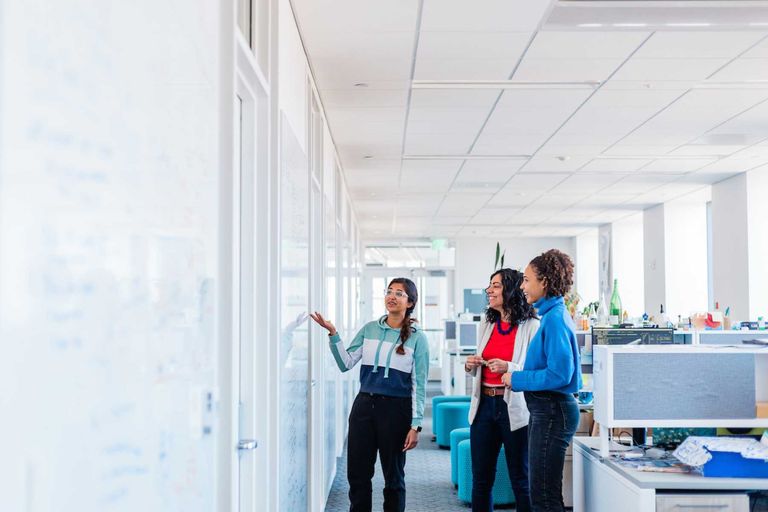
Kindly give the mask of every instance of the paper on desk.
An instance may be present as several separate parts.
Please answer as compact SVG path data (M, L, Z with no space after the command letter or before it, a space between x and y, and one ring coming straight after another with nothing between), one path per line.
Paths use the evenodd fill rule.
M717 451L738 453L745 458L763 460L768 461L768 446L751 438L717 437L708 437L690 436L678 446L674 453L675 457L687 464L693 466L702 466L712 458L710 451Z

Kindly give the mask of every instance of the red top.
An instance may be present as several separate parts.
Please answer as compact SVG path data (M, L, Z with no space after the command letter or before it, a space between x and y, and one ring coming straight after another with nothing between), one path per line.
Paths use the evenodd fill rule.
M508 334L499 334L499 330L495 324L494 328L489 340L482 353L482 358L486 361L497 358L506 361L511 361L513 356L515 341L518 326L516 324ZM489 386L504 386L501 377L504 374L491 372L487 365L482 368L482 384ZM501 322L501 329L507 331L510 327L510 323Z

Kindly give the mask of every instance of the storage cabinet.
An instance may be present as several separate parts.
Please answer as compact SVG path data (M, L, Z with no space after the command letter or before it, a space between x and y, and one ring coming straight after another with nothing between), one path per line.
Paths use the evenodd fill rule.
M748 495L744 493L734 494L665 494L657 495L656 500L656 512L681 512L688 511L711 512L749 512L749 500Z

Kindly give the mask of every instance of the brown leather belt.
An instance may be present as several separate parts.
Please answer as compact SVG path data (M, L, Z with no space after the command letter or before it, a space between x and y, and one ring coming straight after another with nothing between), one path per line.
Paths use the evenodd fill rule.
M492 397L497 396L502 396L505 391L505 387L503 386L498 387L494 386L481 386L481 394Z

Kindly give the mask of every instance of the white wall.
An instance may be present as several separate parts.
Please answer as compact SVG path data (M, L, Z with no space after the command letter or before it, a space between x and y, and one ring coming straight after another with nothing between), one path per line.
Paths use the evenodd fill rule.
M576 247L576 282L575 287L582 300L579 308L583 308L587 304L599 300L599 267L598 244L598 236L597 229L592 229L585 233L576 237L575 243Z
M497 241L501 244L502 250L506 250L505 267L521 270L536 256L549 249L555 248L563 251L572 257L577 268L579 264L576 260L576 243L574 238L558 237L550 238L523 238L501 239L473 238L458 238L455 243L456 250L455 269L455 303L456 311L461 311L463 302L463 289L468 288L485 288L493 271L496 245Z
M623 309L628 312L630 318L642 315L644 308L643 229L643 213L637 213L613 223L612 228L612 261L613 277L618 280L618 287Z
M748 320L750 313L749 292L750 286L749 271L749 246L747 180L747 174L740 174L712 186L711 212L712 216L713 268L713 280L714 300L719 302L722 307L731 307L731 316L734 321Z
M663 204L644 210L643 236L644 240L643 250L644 256L644 311L653 316L659 313L661 303L667 308L666 285L665 226L665 210Z
M748 234L749 252L749 297L750 319L757 319L758 315L768 319L768 168L763 167L747 173Z
M670 319L675 320L677 316L688 317L691 313L706 311L708 307L707 268L707 221L706 204L709 200L709 189L704 189L664 204L665 240L666 310ZM721 303L720 307L724 310L726 305Z
M285 120L290 124L302 148L307 152L307 127L308 117L307 70L306 59L299 35L288 0L280 0L279 32L278 47L279 56L278 65L278 97L280 108L285 116Z

